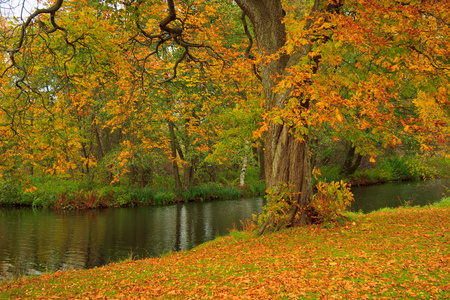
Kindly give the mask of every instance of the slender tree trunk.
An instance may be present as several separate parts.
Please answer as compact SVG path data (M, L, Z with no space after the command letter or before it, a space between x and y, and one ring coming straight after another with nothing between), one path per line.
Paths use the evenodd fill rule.
M144 169L142 165L142 164L143 163L139 164L138 171L138 179L139 187L141 188L145 187L146 184L144 176Z
M103 147L101 135L101 131L99 131L98 126L95 122L94 124L95 116L96 118L95 114L92 114L92 120L93 124L92 129L94 132L95 137L97 142L97 150L98 148L97 160L100 161L105 155L104 147Z
M136 181L137 175L136 168L133 164L132 166L131 164L129 172L130 171L129 175L130 179L130 183L133 187L136 183Z
M183 188L186 189L190 187L191 185L194 174L194 161L192 160L190 160L189 165L188 165L184 167L183 182Z
M243 161L240 176L240 186L243 187L244 187L245 183L245 175L247 166L248 156L246 155L243 159Z
M243 187L244 187L245 183L245 176L247 167L248 157L249 140L246 140L245 142L244 153L245 157L244 155L241 171L240 176L240 186Z
M175 186L177 190L181 190L182 189L182 185L180 180L178 162L177 164L176 157L177 159L176 139L174 129L174 125L172 121L168 122L171 140L172 163L172 169L175 182Z
M73 168L70 165L69 168L69 173L71 177L71 180L74 181L75 181L75 176ZM67 152L65 149L66 155L66 162L69 163L70 161L70 159L68 155L67 156ZM32 173L31 175L33 175Z
M89 169L89 154L86 148L86 144L85 143L81 143L82 148L82 152L84 156L85 160L86 158L86 163L84 164L86 169L86 173L84 174L89 175L90 170Z

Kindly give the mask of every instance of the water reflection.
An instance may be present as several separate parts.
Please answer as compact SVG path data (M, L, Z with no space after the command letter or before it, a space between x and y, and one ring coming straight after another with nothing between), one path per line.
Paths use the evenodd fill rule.
M16 276L34 275L59 270L90 268L130 257L139 258L155 256L172 251L188 250L202 243L224 234L236 223L262 211L262 207L265 203L263 198L181 204L159 207L146 207L94 210L83 212L54 212L50 210L16 209L0 209L0 280L10 279ZM351 210L368 212L384 207L396 207L407 201L412 201L412 205L423 205L441 199L445 194L450 197L450 179L409 183L393 183L376 186L352 188L356 201L351 205Z
M89 268L124 259L130 256L142 258L152 256L157 256L170 251L188 250L202 243L213 239L218 236L226 234L233 225L246 218L251 218L251 214L261 212L264 201L261 197L254 199L232 200L203 203L191 203L158 207L147 207L94 210L83 212L54 212L50 210L16 209L0 209L0 280L10 279L14 276L34 275L49 271Z

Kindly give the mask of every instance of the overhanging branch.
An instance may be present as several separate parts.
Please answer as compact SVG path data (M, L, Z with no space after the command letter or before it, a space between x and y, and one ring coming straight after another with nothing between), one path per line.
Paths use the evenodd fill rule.
M52 16L52 23L55 27L55 28L60 26L55 26L54 19L54 15L61 7L64 0L57 0L51 7L44 9L37 9L34 13L29 16L25 22L21 27L21 31L18 45L13 49L11 49L5 50L9 53L13 55L19 51L22 47L25 40L26 34L26 30L33 20L33 19L42 14L51 14Z
M140 25L137 19L135 23L139 31L144 37L150 41L150 46L154 42L156 43L155 50L151 54L157 54L160 47L167 42L172 41L177 45L184 49L182 55L175 63L173 69L173 74L168 78L159 82L160 83L166 83L176 78L178 66L187 58L192 61L196 61L196 58L188 51L192 48L205 48L217 55L209 46L199 43L190 42L183 38L183 34L185 29L185 20L178 18L174 0L167 0L167 5L168 13L166 17L158 23L161 31L159 34L150 34ZM142 2L137 2L135 9L135 13L138 14L138 9Z
M23 73L19 79L14 83L19 89L23 90L22 84L26 85L25 80L27 76L27 72L24 66L20 66L17 62L15 57L18 52L24 49L24 44L26 40L27 36L27 30L30 25L34 19L40 15L45 14L50 14L50 21L53 27L49 30L47 27L42 21L38 20L39 25L43 31L49 34L59 30L64 32L65 40L73 49L74 45L68 41L67 36L67 30L63 28L56 24L55 17L56 12L60 9L62 5L64 0L57 0L51 7L42 9L38 9L27 18L25 22L21 26L20 31L19 40L16 47L11 49L6 49L6 53L8 53L11 61L11 65L7 67L4 71L1 76L4 76L8 70L14 67L18 69Z

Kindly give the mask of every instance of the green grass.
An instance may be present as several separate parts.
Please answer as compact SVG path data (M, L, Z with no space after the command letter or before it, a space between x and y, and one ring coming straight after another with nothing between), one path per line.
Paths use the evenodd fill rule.
M439 201L432 204L430 205L433 207L442 207L449 208L450 206L450 197L445 197L447 198L444 198Z
M22 298L35 299L62 298L108 298L113 297L157 299L215 299L219 298L260 299L320 299L324 298L365 299L445 299L450 297L450 251L448 244L450 237L450 200L447 198L437 204L421 207L404 207L387 211L379 211L368 214L349 213L349 222L327 228L321 225L290 228L260 237L253 237L251 233L233 230L229 235L201 245L190 251L168 254L162 257L142 260L130 260L88 270L60 272L33 278L0 283L0 298Z
M29 178L28 182L15 180L0 182L0 206L31 206L36 208L75 209L87 209L103 207L120 207L134 205L163 205L186 201L203 201L221 199L234 199L245 197L262 196L265 192L265 183L261 181L253 181L244 188L240 188L236 186L213 183L202 184L190 187L182 191L178 191L171 189L145 187L141 188L122 186L103 185L97 182L89 181L73 181L50 176L34 176ZM33 192L25 192L30 187L36 188Z
M203 201L217 199L233 199L240 198L241 196L240 190L235 186L216 184L218 183L210 183L194 186L188 188L182 192L182 196L184 201L194 201L198 200Z
M450 160L445 157L437 157L426 160L419 158L405 156L401 157L397 156L392 156L379 161L377 166L373 168L364 170L358 170L346 179L354 185L365 185L397 181L410 181L430 179L450 176L449 170Z

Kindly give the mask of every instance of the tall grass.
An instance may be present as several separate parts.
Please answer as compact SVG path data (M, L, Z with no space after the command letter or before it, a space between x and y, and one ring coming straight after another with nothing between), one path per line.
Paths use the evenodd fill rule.
M240 190L236 186L224 185L226 186L216 183L210 183L208 184L204 184L197 186L190 187L185 190L181 193L184 201L203 201L217 199L227 199L240 198L241 194Z
M74 181L48 176L30 177L26 186L21 181L2 182L0 193L0 206L32 206L36 208L72 209L89 209L94 208L151 205L164 205L178 202L193 201L203 201L217 199L236 199L244 196L247 197L263 195L265 191L265 182L256 181L242 189L232 185L224 185L216 183L211 183L190 187L182 191L178 191L166 188L154 188L148 187L140 188L124 186L110 186L91 181ZM34 191L26 192L27 186L34 187Z

